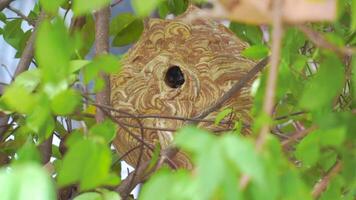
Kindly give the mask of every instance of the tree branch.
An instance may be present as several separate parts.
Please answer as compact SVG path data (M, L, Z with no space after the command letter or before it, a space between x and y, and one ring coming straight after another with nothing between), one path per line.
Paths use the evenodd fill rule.
M96 37L95 44L96 56L104 54L107 54L109 51L109 33L110 11L110 6L108 6L101 9L95 13L95 39ZM105 84L104 89L96 94L96 102L100 104L109 105L110 103L110 80L108 75L101 72L100 77L104 80ZM103 110L97 110L96 113L96 121L99 122L103 121L105 117L105 114L101 111Z
M231 89L228 91L221 97L212 105L207 108L202 112L193 118L194 119L202 119L209 115L211 113L221 108L224 103L235 95L239 92L240 92L242 88L246 86L246 84L250 81L267 65L269 58L270 57L267 57L262 60L253 67L243 78L233 85Z
M38 26L45 16L45 12L41 12L39 17L36 22L36 24L32 33L28 41L27 42L25 47L23 51L19 62L15 71L14 78L18 76L20 74L28 69L30 65L34 55L34 43ZM5 115L7 116L1 117L0 118L0 127L1 125L0 132L0 140L1 140L3 135L7 130L7 128L2 126L7 124L8 122L9 116ZM1 1L0 3L0 10L1 8Z
M354 48L344 47L339 47L331 43L324 38L319 32L315 31L307 26L305 25L298 25L297 28L307 36L316 46L330 50L336 53L341 56L351 56L354 52L355 54L356 50Z
M283 36L282 17L281 19L282 13L282 8L283 0L273 0L272 3L272 15L273 19L272 26L273 24L272 43L272 53L270 63L270 67L268 72L268 76L264 102L263 107L263 112L269 116L272 116L273 112L274 104L274 100L276 91L276 87L278 76L278 69L280 58L281 41ZM256 141L255 147L257 152L261 151L267 139L268 133L269 135L270 129L269 124L264 124L261 129L260 133ZM245 189L250 181L250 177L245 174L244 173L240 181L240 189Z
M323 193L328 186L332 178L336 176L341 170L342 168L342 164L340 160L338 160L328 173L317 183L315 185L313 189L312 194L313 198L316 199Z
M9 4L14 0L0 0L0 12L4 9L9 6Z
M8 9L15 13L16 14L24 20L28 22L28 24L33 25L31 26L35 26L35 22L31 19L26 16L19 10L9 5L8 4L7 9Z

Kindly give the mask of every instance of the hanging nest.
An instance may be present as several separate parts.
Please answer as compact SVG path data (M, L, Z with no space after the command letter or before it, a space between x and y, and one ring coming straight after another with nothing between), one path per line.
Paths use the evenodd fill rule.
M247 44L240 40L228 29L222 25L210 19L193 17L198 8L190 7L184 14L171 20L151 19L145 22L145 29L140 39L123 60L123 66L121 72L111 76L111 105L115 108L139 116L146 116L139 119L116 113L112 113L116 118L120 118L127 128L120 127L113 143L120 155L126 155L124 160L135 167L139 158L149 160L153 153L152 149L159 144L163 150L171 144L175 130L183 126L186 121L156 117L154 116L172 116L188 118L192 118L200 114L206 108L213 104L250 70L256 63L241 56L241 51L246 48ZM249 113L252 103L250 83L237 94L225 103L221 109L208 115L198 126L214 132L225 130L234 127L233 122L237 120L245 124L251 121ZM192 165L185 153L180 151L172 160L176 166L191 169ZM233 114L225 118L226 123L229 119L231 123L213 124L217 113L226 108L230 108L234 110ZM142 155L139 147L143 140L145 144ZM248 132L248 128L244 128L243 132Z

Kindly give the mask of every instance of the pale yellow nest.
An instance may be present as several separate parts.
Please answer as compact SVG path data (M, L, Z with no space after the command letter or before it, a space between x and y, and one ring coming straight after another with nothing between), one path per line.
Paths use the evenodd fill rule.
M151 19L145 25L145 29L140 39L124 59L122 71L111 76L111 103L114 108L138 115L156 115L175 116L191 118L197 115L217 100L248 72L255 65L253 61L243 58L240 53L247 45L235 36L232 32L222 25L210 19L186 19L198 8L190 7L186 13L172 20ZM139 128L130 127L130 131L135 134L135 138L122 128L119 128L114 144L120 154L124 154L134 148L124 159L129 163L135 166L140 151L138 147L141 143L136 139L141 137ZM237 113L232 116L232 120L239 120L245 123L250 121L249 111L252 101L249 90L250 86L247 86L236 96L224 104L220 111L225 108L231 108ZM157 130L145 129L143 134L145 142L154 147L158 143L165 149L172 141L174 132L165 130ZM164 129L176 129L182 126L185 121L156 118L146 118L141 120L144 127ZM179 152L173 160L178 167L191 168L191 164L184 152ZM228 124L217 126L212 123L203 122L198 125L210 130L227 128ZM125 118L124 123L138 127L139 125L135 119ZM153 153L146 147L142 159L147 161ZM213 120L218 112L212 113L204 119ZM118 113L113 113L118 117Z

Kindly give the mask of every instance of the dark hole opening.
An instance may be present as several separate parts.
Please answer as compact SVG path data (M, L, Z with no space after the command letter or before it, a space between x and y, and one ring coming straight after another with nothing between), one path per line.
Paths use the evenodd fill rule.
M171 66L167 71L165 77L165 82L169 87L174 88L178 88L184 84L185 80L184 75L180 68L177 66Z

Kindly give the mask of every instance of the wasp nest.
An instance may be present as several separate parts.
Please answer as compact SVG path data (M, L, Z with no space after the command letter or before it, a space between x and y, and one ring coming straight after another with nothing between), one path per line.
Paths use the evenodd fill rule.
M144 31L141 37L134 47L129 51L123 62L122 72L111 76L111 103L114 108L137 115L174 116L189 118L199 115L203 110L213 104L251 69L255 63L242 57L240 52L248 46L239 39L228 29L222 25L210 19L191 17L198 8L190 7L186 13L171 20L151 19L146 22ZM179 120L152 117L139 119L144 127L143 138L144 142L153 147L159 143L162 149L168 146L173 141L174 130L179 128L186 122ZM135 118L119 118L127 125L127 129L119 128L114 144L120 154L130 153L124 159L130 164L135 165L140 155L141 136L140 125ZM223 105L221 109L208 115L204 120L214 120L217 113L226 108L232 108L236 113L228 118L246 123L250 121L249 111L252 101L249 90L251 86L247 86ZM184 152L179 152L172 161L179 167L192 168L189 159ZM202 122L198 126L214 131L228 128L231 125L214 125L214 123ZM142 156L142 160L149 160L153 152L145 145ZM115 113L116 117L120 117L120 114Z

